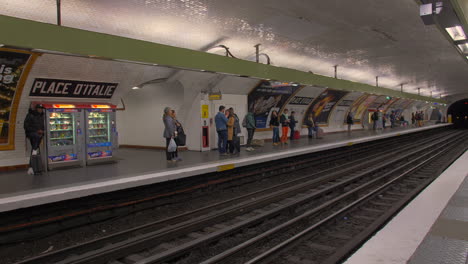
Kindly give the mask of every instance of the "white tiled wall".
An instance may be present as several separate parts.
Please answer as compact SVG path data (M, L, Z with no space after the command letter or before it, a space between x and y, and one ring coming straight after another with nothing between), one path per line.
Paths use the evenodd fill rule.
M63 56L44 54L38 58L31 71L25 85L20 101L17 114L15 141L15 150L7 151L0 151L0 166L8 166L26 164L28 161L25 148L26 145L23 127L23 122L32 100L42 101L45 100L64 101L67 99L35 98L30 98L29 94L31 86L35 78L50 78L76 80L104 82L113 82L120 83L113 97L110 101L116 104L119 102L121 96L127 93L134 86L146 81L157 78L167 74L169 70L157 67L125 63L103 60L91 59L68 56ZM89 99L71 99L68 101L81 102L89 102ZM104 100L96 100L101 102Z

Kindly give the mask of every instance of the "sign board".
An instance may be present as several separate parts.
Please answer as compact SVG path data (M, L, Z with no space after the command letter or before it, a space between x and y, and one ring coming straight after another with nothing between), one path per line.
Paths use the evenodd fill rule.
M117 83L111 83L95 82L71 80L51 79L40 78L36 78L33 84L30 92L30 96L51 97L59 97L82 98L97 98L101 99L105 98L108 99L112 97L118 85Z
M222 99L222 95L220 94L209 94L208 98L210 99L208 100L220 100Z
M315 99L312 97L308 97L294 96L289 103L289 104L294 105L308 105Z
M202 105L201 108L201 118L209 118L209 109L208 105Z

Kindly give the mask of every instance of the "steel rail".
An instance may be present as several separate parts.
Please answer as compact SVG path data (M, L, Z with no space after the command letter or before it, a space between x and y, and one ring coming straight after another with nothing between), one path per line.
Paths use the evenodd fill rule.
M51 252L51 253L34 258L23 261L18 263L50 263L51 258L49 258L58 252ZM123 235L124 233L140 231L144 228L155 227L154 223L141 227L135 228L130 231L124 231L105 238L108 240L99 239L90 242L97 242L97 241L110 243L110 238L115 239L116 235ZM189 217L191 212L170 218L173 222L166 222L169 220L162 220L155 223L160 225L164 222L167 224L174 223L183 218ZM205 207L194 211L202 214L210 210L213 210L213 208L221 206L226 203L219 203L214 205ZM355 166L349 167L348 172L359 168L376 161L370 160L368 156L363 158L357 160L359 161L363 161L367 160L367 162L360 166ZM76 253L80 253L79 247L75 246L64 250L58 253L68 253L72 252ZM238 204L238 206L230 209L231 214L243 208L241 207L250 205L251 207L253 203L249 203L245 204ZM331 171L335 171L336 173L336 168L333 168L309 175L309 177ZM442 136L438 135L424 140L424 142L432 141L436 138L440 138L446 136L445 132ZM285 187L287 183L272 187L268 190L277 190ZM379 156L379 159L384 159L389 157L394 154L390 153L383 157L381 154L377 154L374 156ZM404 150L413 148L414 146L410 145L402 147L396 149L402 151ZM244 199L248 199L250 197L255 194L257 195L262 191L258 191L244 196ZM241 200L237 198L226 201L228 202L235 203ZM292 180L290 184L294 182L299 182L303 181L307 177L303 177L303 178L293 181ZM268 199L263 201L264 203L271 202L271 197L267 197ZM179 224L178 228L182 228L182 230L188 226L180 225ZM202 222L197 225L197 227L200 227L207 222ZM66 263L84 263L71 260L73 262L63 262ZM174 233L174 228L164 231L173 231ZM210 218L205 215L204 220L208 219ZM349 162L352 163L356 163L356 160ZM422 144L422 142L418 142L414 144ZM339 171L344 174L347 171ZM159 233L160 235L163 231L162 229ZM344 165L348 165L350 163L345 163ZM86 263L94 263L92 262L83 262ZM428 148L435 144L431 144ZM122 249L120 246L118 250ZM86 260L91 261L90 258ZM94 246L95 249L98 246ZM388 150L391 152L393 150ZM313 183L320 182L317 181ZM325 189L328 191L329 189Z
M223 236L225 236L245 227L256 224L268 218L278 215L281 211L290 210L290 207L297 204L317 197L317 194L315 194L304 198L299 201L294 201L271 211L260 214L252 218L244 220L233 226L212 233L200 238L196 239L178 247L175 247L163 252L144 259L141 263L160 263L175 258L184 254L196 247L202 244L207 244L216 240ZM440 142L436 142L428 146L423 147L410 153L397 158L392 162L386 162L385 165L379 166L380 167L392 165L395 161L400 161L412 155L414 155L431 148L443 141L442 139ZM332 187L317 191L323 194L329 192ZM339 183L333 186L338 189L342 183ZM370 172L366 171L366 173L362 173L357 179Z
M400 179L438 157L446 151L458 139L455 139L415 159L422 161L413 166L383 185L382 185L337 211L285 241L245 263L246 264L251 264L264 263L270 261L277 256L291 247L294 247L296 243L325 224L360 204L377 193L391 185L396 181ZM232 249L203 262L201 263L206 264L219 263L229 257L249 247L258 242L287 228L301 220L314 214L318 213L318 209L310 211L275 228L259 236L241 244ZM409 165L413 164L416 160L412 160L408 162L363 185L321 206L320 209L324 209L336 203L358 191L370 186L383 179L389 177L393 173Z

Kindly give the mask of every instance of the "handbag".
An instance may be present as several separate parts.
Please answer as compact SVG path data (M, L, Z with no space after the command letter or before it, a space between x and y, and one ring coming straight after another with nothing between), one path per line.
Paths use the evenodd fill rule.
M186 135L184 133L179 133L176 138L175 136L175 141L177 145L178 146L185 146L186 144Z
M173 138L172 137L168 146L168 150L166 151L171 152L176 152L177 148L177 145Z

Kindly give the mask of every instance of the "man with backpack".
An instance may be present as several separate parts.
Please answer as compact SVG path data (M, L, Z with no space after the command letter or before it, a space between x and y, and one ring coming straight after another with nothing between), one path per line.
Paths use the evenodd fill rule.
M254 149L251 145L256 127L256 123L254 115L250 110L244 118L242 123L243 127L247 128L248 136L246 150L249 151L253 151Z

